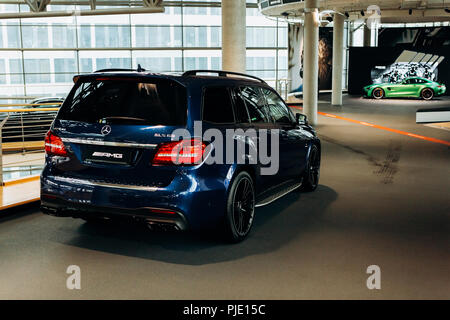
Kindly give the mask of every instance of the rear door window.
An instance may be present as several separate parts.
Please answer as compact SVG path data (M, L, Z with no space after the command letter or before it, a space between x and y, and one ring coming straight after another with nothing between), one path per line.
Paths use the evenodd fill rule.
M238 88L233 89L234 103L234 111L235 115L236 123L240 124L245 123L249 123L249 117L244 99Z
M187 109L187 99L186 88L172 80L160 79L112 78L89 78L78 81L73 90L66 100L58 115L58 119L95 123L126 124L158 125L171 126L182 126L186 125Z
M255 87L247 86L249 87L243 87L239 89L238 95L245 101L250 119L251 123L265 123L269 122L269 118L266 111L264 99L259 88Z
M203 120L208 122L217 123L234 123L233 107L230 92L227 87L208 87L204 89L203 110Z

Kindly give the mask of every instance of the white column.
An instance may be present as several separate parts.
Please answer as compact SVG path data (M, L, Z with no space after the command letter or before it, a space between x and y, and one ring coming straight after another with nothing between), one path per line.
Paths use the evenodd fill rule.
M333 20L333 53L332 76L332 105L342 105L342 89L343 67L344 45L344 16L335 12Z
M242 72L246 72L246 0L222 0L222 69L227 71Z
M308 118L310 124L315 125L317 124L318 84L318 50L319 30L318 5L318 0L306 0L305 3L304 38L304 50L303 73L303 109L304 113Z

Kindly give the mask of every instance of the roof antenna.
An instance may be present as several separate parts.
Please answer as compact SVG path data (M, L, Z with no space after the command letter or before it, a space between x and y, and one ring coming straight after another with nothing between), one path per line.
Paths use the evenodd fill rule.
M143 69L139 63L138 65L137 72L142 72L146 71L144 68Z

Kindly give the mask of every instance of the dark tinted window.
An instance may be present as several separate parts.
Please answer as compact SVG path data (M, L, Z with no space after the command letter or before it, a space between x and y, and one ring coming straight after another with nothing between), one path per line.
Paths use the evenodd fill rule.
M58 119L79 121L91 123L110 123L156 125L185 125L186 121L187 108L186 89L182 86L172 81L163 79L150 80L126 79L102 78L78 82L74 90L67 98L59 114Z
M216 123L234 123L234 118L233 114L231 97L228 88L224 87L210 87L205 89L204 94L203 119L205 121Z
M285 104L277 94L271 90L267 89L261 89L266 99L270 115L275 123L292 123L294 120L290 112Z
M234 92L235 101L234 105L235 107L234 109L235 113L236 123L249 123L249 118L246 107L244 99L239 89L235 89Z
M242 98L245 102L251 122L254 123L269 122L265 108L264 98L262 96L259 88L255 87L242 87L239 93Z

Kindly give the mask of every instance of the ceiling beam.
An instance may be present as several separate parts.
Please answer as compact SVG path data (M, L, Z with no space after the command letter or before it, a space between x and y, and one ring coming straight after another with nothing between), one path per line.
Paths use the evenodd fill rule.
M50 0L25 0L25 3L29 6L31 11L34 12L45 12L46 10L47 5L50 3Z
M195 1L190 1L170 0L164 0L162 5L166 7L177 7L181 5L185 7L221 7L221 2ZM96 7L100 6L123 7L143 7L143 0L96 0ZM61 5L68 6L79 5L86 6L90 6L89 0L51 0L51 5L54 6ZM1 4L23 4L25 0L0 0ZM258 8L257 3L247 3L247 8Z
M419 9L426 9L427 7L427 2L426 0L422 0L417 7Z
M162 0L143 0L144 7L148 7L149 8L153 7L157 7L161 6L162 2Z
M39 12L31 12L9 13L0 13L0 19L9 19L26 18L49 17L74 16L89 16L102 15L129 14L152 13L161 13L165 11L163 5L158 7L154 7L148 8L142 7L120 8L103 9L89 10L83 10L79 11L77 10L59 11Z

